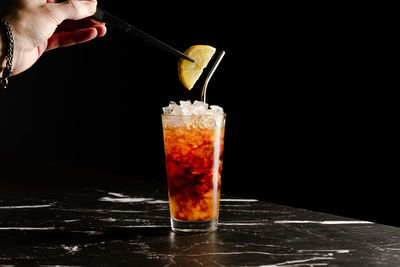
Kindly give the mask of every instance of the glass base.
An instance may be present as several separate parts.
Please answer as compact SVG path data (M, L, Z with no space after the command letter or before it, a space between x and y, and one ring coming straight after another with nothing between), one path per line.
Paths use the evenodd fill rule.
M183 233L183 232L187 233L204 232L212 232L216 230L217 230L218 219L214 219L207 221L178 221L171 218L171 227L174 232L178 232Z

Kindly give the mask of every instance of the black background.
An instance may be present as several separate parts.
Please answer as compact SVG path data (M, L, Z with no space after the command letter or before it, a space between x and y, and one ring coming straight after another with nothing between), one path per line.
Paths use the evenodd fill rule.
M387 105L381 101L382 93L377 86L379 67L373 63L377 53L369 39L365 39L364 32L372 30L364 19L362 7L337 6L326 4L265 4L213 1L163 3L159 1L137 1L131 4L99 1L99 6L182 51L193 44L209 44L227 53L209 85L207 102L223 106L227 114L227 121L223 175L223 192L342 215L396 225L400 225L400 221L393 211L397 203L395 181L398 176L395 166L393 124L382 111ZM11 79L9 90L0 92L0 157L10 160L53 162L70 166L93 169L146 179L165 180L160 109L171 101L199 99L203 76L190 92L178 82L176 58L159 49L109 26L107 35L88 43L48 52L29 70Z

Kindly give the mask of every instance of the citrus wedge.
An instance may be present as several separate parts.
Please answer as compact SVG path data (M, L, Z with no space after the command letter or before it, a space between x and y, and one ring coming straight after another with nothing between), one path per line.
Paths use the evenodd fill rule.
M190 91L194 85L201 75L204 69L208 64L214 54L216 50L215 48L207 45L195 45L188 48L184 53L189 57L195 60L195 64L185 59L180 58L178 62L178 73L179 79L184 86Z

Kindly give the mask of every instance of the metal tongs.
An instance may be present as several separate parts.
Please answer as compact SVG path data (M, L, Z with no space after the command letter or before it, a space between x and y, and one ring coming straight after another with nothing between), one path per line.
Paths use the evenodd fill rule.
M125 21L121 19L98 7L97 6L97 11L92 17L97 20L104 22L117 28L136 37L140 38L149 43L157 46L174 55L185 59L191 62L195 63L195 60L165 43L152 36L133 26ZM202 90L201 97L201 101L206 102L206 92L208 83L215 71L225 54L225 52L221 51L209 72L205 80Z
M97 20L104 22L132 35L136 37L140 38L149 43L157 46L169 52L174 55L185 59L190 61L194 63L194 60L183 53L168 45L154 37L133 26L121 19L105 11L98 7L96 13L92 17Z

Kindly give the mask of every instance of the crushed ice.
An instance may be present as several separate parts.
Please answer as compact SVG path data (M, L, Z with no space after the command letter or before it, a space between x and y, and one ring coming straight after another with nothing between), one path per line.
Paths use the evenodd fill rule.
M165 114L178 115L214 115L223 114L224 112L222 108L216 105L212 105L210 106L206 103L199 101L195 100L192 105L190 100L186 101L179 101L179 105L173 101L170 101L169 106L165 107L163 107L163 113Z
M209 106L209 104L197 100L192 103L189 99L188 101L179 101L179 105L173 101L170 102L168 106L162 108L164 114L169 115L183 115L183 117L179 116L179 117L172 116L163 118L163 124L169 126L176 127L183 126L187 127L214 128L212 127L222 128L225 126L224 109L216 105Z

